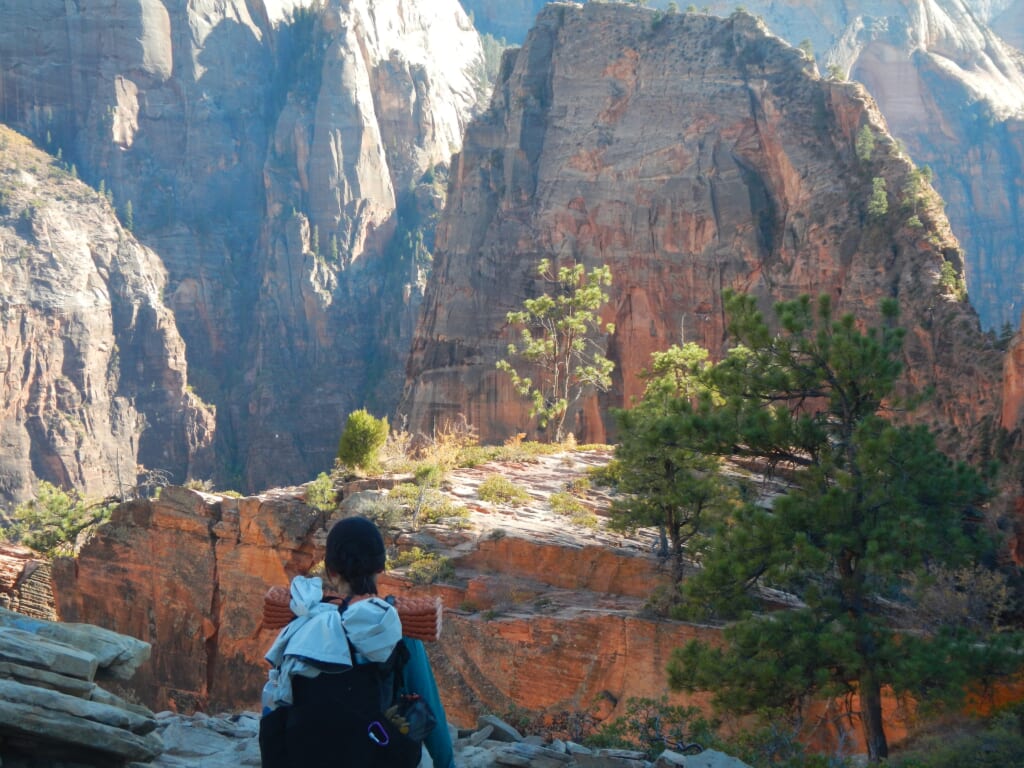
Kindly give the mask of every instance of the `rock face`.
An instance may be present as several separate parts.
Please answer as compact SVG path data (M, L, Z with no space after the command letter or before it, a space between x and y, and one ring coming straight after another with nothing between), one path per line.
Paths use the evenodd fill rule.
M486 441L529 430L526 405L495 366L513 335L504 316L543 289L532 273L540 258L611 267L615 279L603 320L615 322L615 335L603 342L619 376L611 393L580 408L567 424L582 440L605 440L610 433L600 414L641 394L640 372L652 352L682 341L697 341L719 356L726 339L721 293L727 287L756 295L767 312L772 301L807 294L830 293L837 311L876 323L881 297L896 297L908 335L905 351L908 387L936 386L929 419L962 449L978 438L977 424L998 414L1002 360L981 332L974 311L939 280L944 261L957 273L962 258L935 197L923 186L916 205L920 226L913 226L903 201L913 168L891 139L871 98L857 85L819 79L802 53L767 34L753 17L740 13L726 20L699 14L668 14L655 21L650 11L620 4L547 5L521 51L509 57L489 111L471 124L453 172L449 201L437 235L438 252L410 359L405 404L412 428L426 430L464 413ZM876 178L887 185L889 216L870 216L866 206ZM861 159L854 145L864 127L874 135L875 149Z
M16 0L5 7L0 39L0 118L75 167L91 185L109 190L122 220L132 219L134 233L161 257L166 273L164 291L187 346L192 385L204 399L218 406L218 482L258 488L310 478L330 464L347 411L371 403L380 413L392 410L402 388L402 368L421 291L420 272L428 260L430 221L443 202L442 174L432 171L458 150L464 122L479 96L480 39L455 0L335 0L324 4L285 0L66 4L61 0ZM178 466L154 464L183 480Z
M26 616L49 620L57 620L52 590L51 575L52 571L50 562L39 558L35 552L25 547L0 542L0 608L21 613Z
M914 161L935 170L934 185L947 203L947 214L965 252L967 283L984 328L1000 329L1004 323L1016 324L1022 311L1019 286L1024 278L1024 262L1018 257L1023 228L1024 195L1015 181L1024 156L1024 3L1005 0L966 3L959 0L881 0L833 0L813 3L756 0L743 6L764 20L770 29L793 45L809 43L822 72L832 66L866 85L886 120L892 134L902 140ZM500 30L511 40L521 41L539 9L524 4L463 0L481 25ZM726 0L697 4L704 11L726 16L737 6ZM647 4L665 10L667 0L655 0Z
M481 712L507 712L513 702L536 711L564 712L589 709L595 701L603 701L602 718L631 696L660 696L664 688L664 667L671 649L700 630L692 626L639 618L644 598L636 595L642 582L648 591L667 577L652 554L650 537L629 540L569 525L549 511L509 510L500 513L470 499L481 481L496 468L456 472L451 482L471 506L469 525L459 531L433 525L397 536L402 548L418 545L449 555L459 577L436 590L447 606L442 640L430 649L450 720L460 724L474 723ZM286 584L292 575L305 571L322 556L326 522L324 516L304 505L298 490L236 500L168 487L157 501L134 501L120 507L75 560L55 562L54 591L62 620L95 622L152 643L154 657L131 680L131 690L153 709L221 711L256 707L267 670L262 658L275 633L259 630L263 595L269 586ZM383 592L401 594L411 587L399 572L382 583ZM564 458L550 458L560 477L582 472L585 464L566 470ZM525 465L521 471L537 476L553 475L545 466Z
M0 404L0 502L20 501L32 495L36 477L98 497L125 491L136 484L136 465L161 468L184 478L194 471L210 471L209 450L214 426L212 412L186 388L185 349L172 315L162 300L166 280L159 259L119 224L106 201L17 133L0 126Z
M61 768L73 765L122 766L131 761L148 761L161 753L163 747L152 712L115 696L96 684L95 678L129 678L136 668L149 657L149 646L138 641L91 625L66 625L32 619L0 608L0 761L9 768Z
M946 212L965 253L967 283L971 298L985 328L999 329L1004 323L1017 324L1022 310L1021 286L1024 268L1019 246L1024 230L1024 192L1015 181L1024 162L1024 57L1021 53L1021 3L970 3L959 0L916 0L908 3L847 0L819 3L776 3L757 0L746 8L763 17L771 30L794 44L810 41L822 71L834 65L867 87L885 118L892 134L904 142L914 162L934 169L934 184L946 203ZM726 14L732 11L730 2L711 3L712 12Z

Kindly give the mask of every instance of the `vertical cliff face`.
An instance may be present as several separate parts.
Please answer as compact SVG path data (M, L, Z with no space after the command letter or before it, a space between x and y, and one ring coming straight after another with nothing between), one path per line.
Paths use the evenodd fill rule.
M1024 160L1024 59L1020 50L1022 5L1018 2L965 2L961 0L916 0L909 2L866 0L834 0L816 3L754 1L745 8L764 18L769 28L792 44L809 42L822 72L835 65L852 79L862 82L876 101L893 136L901 140L916 163L929 166L935 171L933 183L947 204L947 215L965 252L967 284L984 328L1000 328L1004 323L1017 324L1022 308L1019 287L1024 279L1024 266L1019 245L1024 234L1024 194L1016 180ZM718 0L707 5L713 13L730 14L735 4Z
M214 428L212 412L187 390L184 345L168 308L163 304L164 272L154 252L142 246L118 223L105 199L79 181L23 137L0 126L0 442L0 501L17 502L31 496L37 477L96 496L126 491L136 484L136 464L163 469L181 476L211 470L209 450Z
M277 120L264 172L268 211L255 252L261 279L256 295L245 382L235 390L237 440L248 487L265 487L309 474L309 468L323 469L331 465L346 414L366 404L380 415L391 412L402 389L402 368L411 338L434 220L443 203L442 168L460 147L463 127L478 98L477 69L482 57L479 38L456 2L356 0L327 7L311 30L312 54L298 61L299 73Z
M218 409L218 481L257 488L304 479L329 466L345 412L372 402L380 413L390 411L398 399L431 227L443 198L442 175L420 182L425 172L447 161L459 145L463 126L479 95L480 40L455 0L335 0L331 2L214 0L175 4L152 0L75 4L16 0L5 7L5 25L0 31L0 118L76 167L83 179L112 193L114 207L142 241L158 253L167 271L166 296L187 346L192 386Z
M698 14L667 15L657 21L646 10L615 4L549 5L506 70L488 112L471 125L454 169L449 202L438 230L438 255L410 359L406 405L413 427L424 430L464 412L486 439L502 439L527 427L526 406L494 366L512 337L504 316L542 289L532 272L539 258L611 267L615 280L605 318L617 326L606 347L619 377L613 392L575 413L572 427L581 439L603 439L608 433L597 406L624 405L642 392L637 375L653 351L681 341L697 341L720 355L726 339L721 294L726 286L757 295L767 310L773 300L824 292L833 295L838 312L852 312L865 322L877 321L880 298L897 297L908 332L906 356L910 386L934 385L940 393L930 405L935 426L968 432L999 398L1000 359L980 332L975 313L938 280L944 260L959 267L959 252L934 194L924 194L917 211L922 227L909 226L902 194L913 168L889 137L875 105L860 86L820 80L800 52L765 33L754 18L741 13L726 20ZM876 177L888 184L890 216L869 217L866 205ZM870 159L857 157L855 137L866 125L877 142Z

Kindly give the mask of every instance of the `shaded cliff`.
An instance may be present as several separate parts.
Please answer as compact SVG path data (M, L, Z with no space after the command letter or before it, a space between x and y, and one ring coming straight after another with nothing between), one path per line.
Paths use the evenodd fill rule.
M61 0L7 2L0 34L0 118L76 168L83 179L112 193L113 204L139 238L159 254L167 271L166 295L187 346L192 386L217 407L217 481L254 489L304 479L329 466L346 412L369 403L382 413L392 409L403 385L401 372L421 291L420 272L429 262L433 218L443 201L443 173L429 175L458 149L464 121L478 98L479 38L455 0L214 1L67 4Z
M963 450L984 440L976 426L999 412L1001 363L955 283L963 261L937 198L924 183L908 196L914 168L893 142L874 103L859 85L821 80L802 53L766 33L753 17L740 13L725 20L701 14L663 15L619 4L555 5L546 6L521 51L509 56L489 111L471 124L453 171L449 202L437 232L437 255L410 359L405 406L413 428L426 430L464 412L485 439L499 440L529 427L525 404L494 365L512 338L505 314L542 289L532 273L539 258L612 267L614 282L604 318L617 326L606 346L619 378L610 394L587 403L567 422L582 440L606 439L605 408L627 404L643 391L638 375L652 352L682 340L699 342L720 355L726 340L721 291L728 286L757 296L766 310L774 300L826 292L840 312L877 322L880 298L896 297L909 332L905 349L909 387L935 386L937 394L920 414ZM877 178L886 184L888 215L870 215L867 206ZM854 145L862 128L874 136L874 150L859 157Z
M188 389L184 346L169 309L164 305L165 274L157 256L121 226L106 200L21 136L0 125L0 501L17 502L32 496L36 477L95 496L124 493L137 484L137 465L163 468L181 477L212 471L213 412Z

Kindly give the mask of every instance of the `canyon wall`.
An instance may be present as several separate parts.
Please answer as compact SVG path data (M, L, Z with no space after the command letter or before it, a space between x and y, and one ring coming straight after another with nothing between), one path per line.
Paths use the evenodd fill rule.
M455 0L339 0L314 4L291 0L170 3L152 0L135 3L16 0L6 4L0 36L0 120L24 133L109 196L121 220L159 256L166 277L163 291L185 342L193 389L217 407L215 480L236 487L262 488L308 478L329 467L348 411L369 404L380 414L392 410L403 385L402 369L429 259L433 218L443 204L444 170L480 94L481 51L479 37ZM182 482L181 465L156 464Z
M641 372L653 351L693 340L720 356L727 341L721 295L724 287L754 294L767 313L775 300L828 292L837 311L877 323L881 298L896 298L907 330L905 385L915 391L934 386L937 395L916 415L939 431L944 444L968 454L983 447L1000 411L1001 358L955 284L940 272L961 273L962 255L935 194L924 184L908 198L915 168L888 133L875 103L860 85L818 78L810 59L773 36L753 17L739 12L726 20L702 14L653 15L649 10L620 4L548 5L521 50L509 55L489 110L471 124L453 170L449 201L437 231L437 253L410 358L404 408L414 429L427 431L464 413L489 441L532 430L527 407L495 365L514 336L505 315L545 289L533 272L538 260L611 266L614 278L603 320L615 322L615 334L599 341L616 365L613 389L571 413L567 428L585 441L610 439L607 407L627 405L642 393ZM878 180L886 184L888 214L869 215L867 203ZM855 145L863 129L873 136L874 149L858 157Z
M32 497L37 477L96 496L129 492L137 483L138 465L162 468L179 476L212 471L213 412L188 389L184 344L164 299L166 276L158 257L120 225L106 199L75 178L71 172L20 135L0 125L0 501L18 502Z
M1024 194L1016 180L1024 160L1024 4L1017 1L976 2L961 0L832 0L814 3L753 0L742 7L764 20L773 33L812 52L823 75L833 68L866 86L896 138L903 142L914 162L934 169L934 185L947 203L947 214L965 252L966 273L971 299L985 328L1000 331L1005 324L1016 327L1023 309L1020 286L1024 280L1024 263L1018 246L1024 237ZM483 23L503 31L510 40L520 42L533 22L538 8L506 3L499 7L485 0L463 0ZM726 17L738 6L728 0L695 4L703 11ZM653 0L646 5L665 11L668 0Z

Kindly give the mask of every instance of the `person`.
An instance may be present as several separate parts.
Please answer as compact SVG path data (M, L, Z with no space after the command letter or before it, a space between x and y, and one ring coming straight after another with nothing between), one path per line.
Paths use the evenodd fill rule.
M362 768L380 760L374 742L387 741L387 735L376 738L371 728L368 739L364 724L347 733L338 714L356 705L345 693L356 690L362 662L377 662L377 668L388 670L396 657L405 656L402 673L402 690L415 691L429 706L436 722L422 741L437 768L454 768L454 758L451 740L435 680L421 639L436 639L440 629L441 604L437 599L382 600L377 594L377 575L385 570L386 550L382 536L372 521L355 515L338 521L328 534L324 561L326 577L336 594L324 593L322 579L299 576L292 580L286 608L282 604L282 588L272 588L265 597L263 627L284 627L265 656L273 667L264 698L271 717L261 719L261 754L264 768L340 766L338 750L343 744L345 768Z

